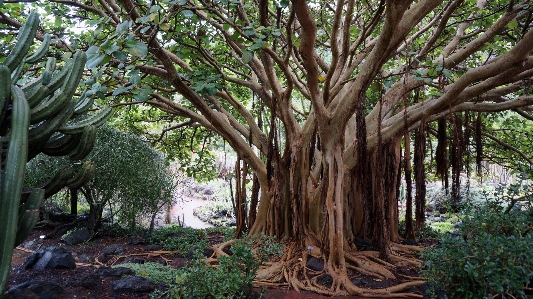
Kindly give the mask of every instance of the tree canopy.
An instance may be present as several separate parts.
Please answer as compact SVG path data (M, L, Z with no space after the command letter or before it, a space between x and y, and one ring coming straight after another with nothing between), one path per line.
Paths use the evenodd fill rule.
M181 145L187 127L203 130L193 138L191 148L200 146L204 137L211 133L221 137L252 170L260 194L258 202L252 198L250 213L254 215L248 225L251 234L265 233L292 241L293 245L282 261L259 275L263 279L285 278L295 289L307 289L330 295L346 293L373 296L386 296L422 282L410 281L389 289L369 291L353 285L347 277L347 266L389 277L389 272L355 252L354 236L369 239L378 244L380 259L398 263L409 263L395 256L394 251L417 250L399 245L397 199L398 172L402 169L409 174L411 161L417 190L415 205L418 225L423 222L425 143L428 135L438 137L439 144L434 153L437 175L447 178L451 166L452 193L458 198L459 173L465 166L464 157L475 150L479 164L481 160L482 123L492 112L515 111L501 123L532 121L530 86L533 64L532 4L528 1L441 0L323 1L172 0L135 1L127 0L70 1L57 0L33 3L51 14L45 29L57 33L56 46L67 52L79 48L87 51L89 72L85 83L88 93L103 101L135 111L144 108L135 121L166 121L157 129L162 143ZM305 271L296 257L307 259L308 245L325 261L325 271L334 278L334 287L328 290L311 279L299 279ZM15 0L4 0L0 22L8 29L17 29L28 5ZM527 144L509 147L512 140L490 135L507 145L506 150L523 153ZM411 133L415 140L413 160L409 148ZM92 29L75 32L71 28L80 24ZM2 52L9 51L9 37L5 36Z

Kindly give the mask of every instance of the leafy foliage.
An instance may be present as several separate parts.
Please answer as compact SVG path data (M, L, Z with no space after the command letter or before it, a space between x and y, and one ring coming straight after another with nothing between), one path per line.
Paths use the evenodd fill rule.
M230 240L234 235L234 229L232 228L214 227L205 229L196 229L188 227L183 227L176 225L169 226L166 226L156 230L151 235L151 242L162 245L165 250L172 250L176 251L180 254L186 254L192 247L202 249L208 246L210 236L218 235L222 235L224 240Z
M157 284L161 282L165 282L169 284L175 282L177 276L183 275L184 271L180 269L175 269L158 263L150 262L141 264L135 263L126 263L117 265L114 267L125 267L129 268L133 270L137 276L142 276L152 281Z
M261 263L273 255L281 255L281 246L271 238L262 236L250 241L239 240L231 246L232 255L219 258L219 267L216 268L208 265L197 255L185 279L180 275L175 284L171 285L170 292L171 298L188 299L198 298L213 299L243 298L245 291L245 287L251 288L252 282ZM255 252L252 252L252 248L255 248Z
M516 298L525 298L523 287L527 285L533 277L533 257L530 250L533 245L533 232L531 227L533 218L531 208L523 209L514 206L505 214L500 201L494 201L483 207L471 211L468 217L464 218L458 235L450 234L445 235L438 246L425 251L422 256L425 261L421 274L430 281L435 282L437 287L446 289L455 298L493 298L499 295L506 297L510 294Z
M84 159L91 161L96 167L96 172L94 178L88 185L92 195L96 201L109 207L115 214L119 222L126 224L133 230L141 220L140 215L154 215L166 204L171 204L177 183L174 176L169 172L167 163L162 154L152 148L135 135L121 132L109 126L103 126L98 132L95 147L91 153ZM29 185L41 184L47 180L54 171L70 163L67 159L41 155L29 163L25 182Z

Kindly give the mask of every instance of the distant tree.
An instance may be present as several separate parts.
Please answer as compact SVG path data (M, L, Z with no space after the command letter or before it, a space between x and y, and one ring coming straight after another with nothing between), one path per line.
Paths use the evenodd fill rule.
M108 208L118 221L133 229L142 221L149 221L151 230L153 229L155 217L163 207L171 205L177 182L174 176L170 173L165 157L135 135L119 131L107 125L100 128L97 134L95 146L92 151L82 162L88 161L95 166L95 173L92 180L78 189L70 190L70 195L77 197L80 193L90 206L89 221L89 229L98 230L104 209ZM50 174L71 163L68 159L40 155L29 163L25 181L29 185L35 184L39 185L49 179ZM76 165L69 165L74 168L81 167L81 162ZM71 200L71 204L76 204L76 200Z

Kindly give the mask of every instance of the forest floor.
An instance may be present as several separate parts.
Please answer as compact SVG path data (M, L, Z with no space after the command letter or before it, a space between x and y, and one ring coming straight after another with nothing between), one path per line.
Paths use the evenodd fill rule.
M63 286L64 290L59 299L85 298L99 298L103 299L114 298L150 299L150 293L118 293L113 290L112 281L101 280L97 287L89 289L81 287L70 286L70 280L87 276L96 271L98 267L117 265L132 260L144 262L164 262L171 267L179 268L188 262L186 257L171 253L162 255L155 254L150 249L151 244L143 242L132 241L132 237L122 237L102 236L96 237L85 243L70 246L62 242L59 238L60 234L53 238L43 240L40 236L48 234L53 230L50 228L39 228L34 230L23 245L32 241L35 249L51 246L67 247L72 253L77 262L77 269L42 270L25 269L23 265L24 259L33 251L18 246L13 256L12 267L8 284L8 289L13 286L31 280L44 280L54 282ZM265 299L314 299L337 298L353 299L360 298L355 296L343 297L327 297L311 293L303 292L299 293L286 287L265 288L255 290L262 294ZM105 263L98 262L98 257L103 248L112 244L120 244L124 249L120 256L116 256ZM368 282L364 287L375 288L387 282L377 281L371 277L358 277L359 280L364 280ZM210 244L215 244L222 241L222 236L210 236ZM420 289L412 288L411 292L420 296ZM78 263L88 260L93 262Z

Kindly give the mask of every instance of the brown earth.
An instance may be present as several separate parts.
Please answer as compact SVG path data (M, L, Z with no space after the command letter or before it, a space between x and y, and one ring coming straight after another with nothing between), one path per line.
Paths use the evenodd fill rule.
M103 236L93 238L90 242L71 246L59 241L59 234L54 238L41 240L40 236L48 234L53 230L49 228L41 228L33 231L26 242L33 240L37 248L42 248L50 246L60 246L70 248L77 262L77 268L70 270L26 270L23 265L24 259L32 251L20 247L15 250L7 289L17 284L33 279L37 279L55 282L63 286L64 290L59 299L86 298L100 298L104 299L119 298L146 299L150 298L150 293L118 293L113 290L112 281L101 280L99 285L95 288L91 289L67 286L69 280L86 276L102 266L110 266L133 261L156 262L163 262L172 267L182 267L187 259L172 252L152 251L145 250L150 244L140 242L130 237L119 237ZM256 288L258 292L262 293L265 299L320 299L331 298L356 299L361 297L352 296L346 297L327 297L311 293L299 293L286 287L277 287L265 289ZM112 244L121 244L125 251L105 263L98 261L98 257L103 248ZM356 278L368 281L367 287L372 288L384 283L371 277L360 276ZM212 245L221 242L222 236L212 235L209 240ZM413 275L417 275L414 269L403 269ZM412 289L414 293L420 294L419 289ZM78 263L88 260L92 263Z

